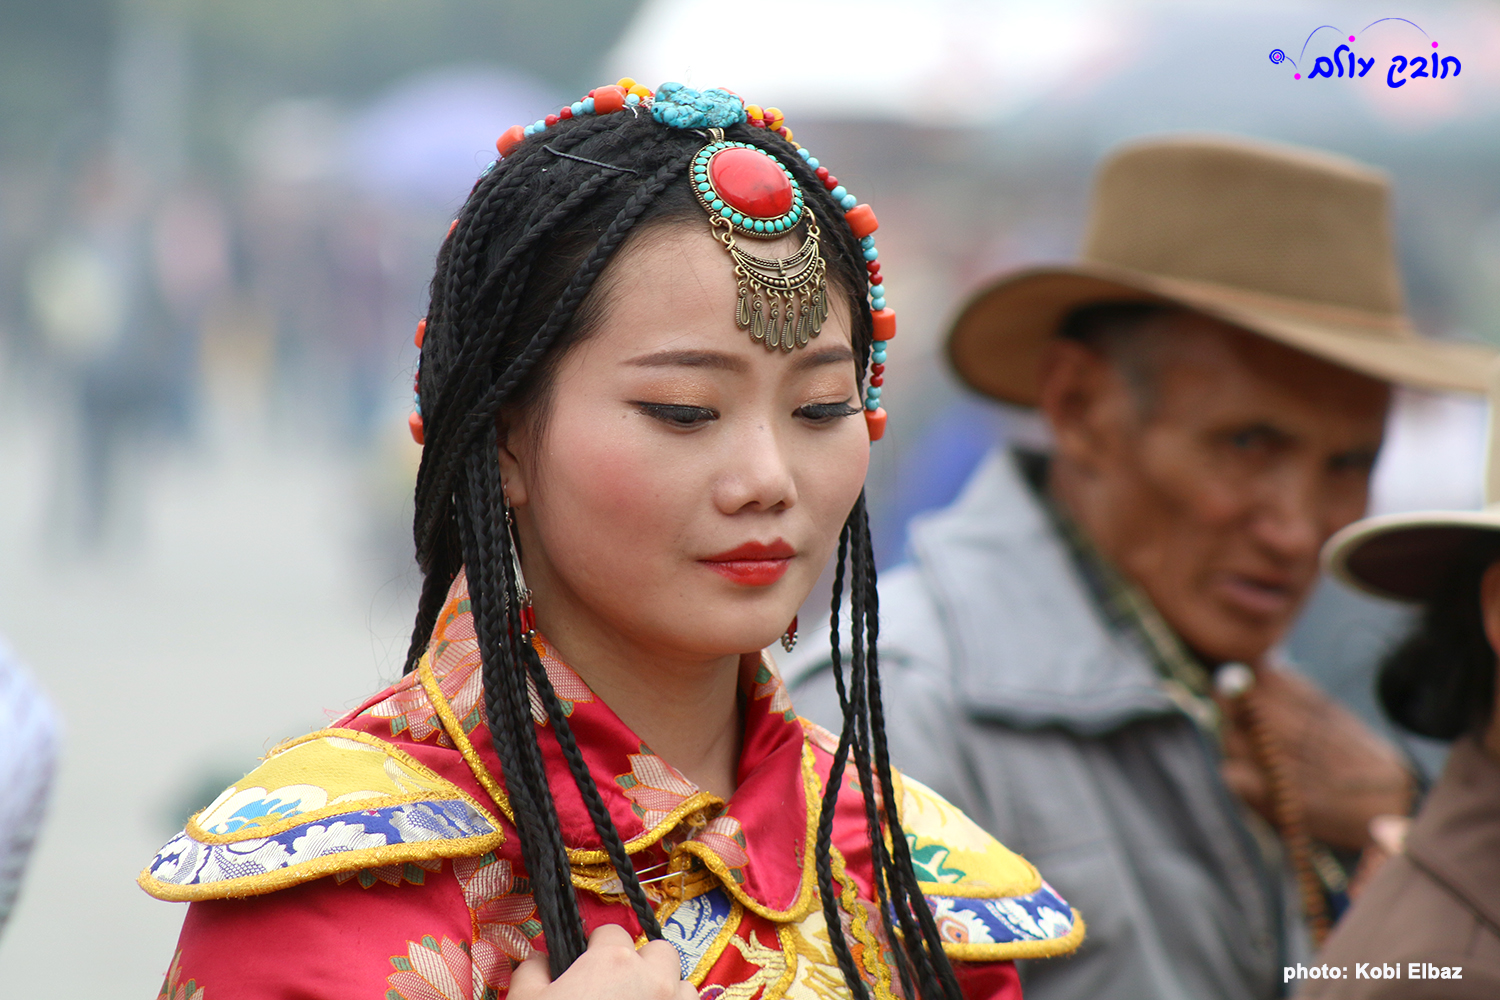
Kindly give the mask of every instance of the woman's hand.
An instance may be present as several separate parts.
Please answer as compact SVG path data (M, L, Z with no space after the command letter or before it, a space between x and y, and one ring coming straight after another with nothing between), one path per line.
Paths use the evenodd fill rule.
M666 941L650 941L637 952L630 934L618 925L606 924L591 932L586 952L554 982L550 980L547 956L538 952L519 965L513 974L507 1000L697 1000L698 993L690 983L681 979L681 965L678 951Z

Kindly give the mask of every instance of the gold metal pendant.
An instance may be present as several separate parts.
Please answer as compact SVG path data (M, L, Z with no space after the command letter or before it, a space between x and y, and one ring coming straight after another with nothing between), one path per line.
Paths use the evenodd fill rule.
M736 323L769 350L789 351L806 345L820 333L829 311L825 262L820 253L820 232L814 214L804 203L799 184L779 161L755 145L725 141L721 130L711 128L712 141L695 155L692 172L694 193L707 212L713 234L723 244L734 262L737 290ZM786 258L767 258L750 252L737 242L737 235L758 239L775 239L793 232L798 224L806 226L804 239L797 252Z

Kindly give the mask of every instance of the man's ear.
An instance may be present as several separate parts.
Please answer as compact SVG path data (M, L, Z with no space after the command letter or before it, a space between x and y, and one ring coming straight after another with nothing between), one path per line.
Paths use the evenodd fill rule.
M1082 343L1055 337L1048 342L1043 354L1039 408L1053 431L1056 455L1082 469L1095 470L1102 465L1124 414L1118 410L1125 387L1106 358Z
M498 462L506 496L512 506L522 506L527 503L529 495L529 485L524 472L528 465L519 457L525 454L530 439L523 421L519 420L514 414L502 413L496 419Z

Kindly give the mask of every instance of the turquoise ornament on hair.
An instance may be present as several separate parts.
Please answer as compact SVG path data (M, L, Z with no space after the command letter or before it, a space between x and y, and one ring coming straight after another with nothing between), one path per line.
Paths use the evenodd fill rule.
M684 129L705 128L725 128L745 122L747 118L744 102L736 95L719 88L699 91L679 83L669 82L658 86L651 108L651 114L656 121L667 126Z

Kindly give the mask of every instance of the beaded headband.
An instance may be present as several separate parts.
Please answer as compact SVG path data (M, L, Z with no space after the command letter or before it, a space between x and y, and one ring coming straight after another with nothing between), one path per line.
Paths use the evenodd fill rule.
M647 110L656 121L673 128L707 130L710 141L694 155L691 174L694 194L708 215L711 231L734 260L737 285L736 323L769 350L803 348L820 331L829 311L825 264L820 251L820 230L795 178L774 156L752 144L725 140L723 129L741 123L775 132L792 145L844 212L844 219L860 243L866 265L874 338L864 409L870 440L882 438L888 417L880 402L888 343L895 336L895 313L887 305L873 234L879 226L874 211L847 191L794 137L779 109L747 105L731 92L717 88L699 91L677 83L663 83L655 92L627 77L530 124L508 128L495 143L502 159L526 139L572 117ZM768 258L752 254L736 243L735 235L764 239L792 232L799 224L805 226L804 242L790 258ZM424 437L419 400L409 420L413 438L422 445ZM427 321L419 322L414 342L420 350Z

